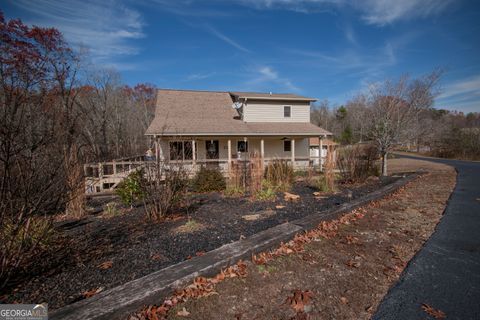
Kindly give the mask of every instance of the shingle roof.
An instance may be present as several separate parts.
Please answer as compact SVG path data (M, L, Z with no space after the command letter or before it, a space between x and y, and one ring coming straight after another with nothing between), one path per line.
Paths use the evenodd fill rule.
M277 123L273 122L263 123L246 123L241 120L236 110L232 108L232 98L229 92L175 90L159 89L157 93L155 117L146 132L147 135L253 135L304 135L308 136L327 135L331 133L310 123Z
M257 99L280 100L286 100L309 101L316 101L317 99L298 95L294 94L283 93L277 94L279 93L269 93L247 92L230 92L230 94L239 98Z

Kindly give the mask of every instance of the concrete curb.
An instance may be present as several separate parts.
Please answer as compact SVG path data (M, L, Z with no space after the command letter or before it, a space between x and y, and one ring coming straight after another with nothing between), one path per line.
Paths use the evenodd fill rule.
M162 298L169 296L174 289L182 287L198 276L212 276L218 273L221 269L233 264L242 259L249 259L253 253L262 252L277 246L282 242L290 241L297 233L315 228L320 222L334 219L343 213L384 197L418 177L420 173L416 173L399 180L367 195L331 209L296 220L278 225L256 234L248 238L231 243L211 251L202 256L187 260L100 293L92 297L61 308L51 314L49 318L53 320L60 319L78 320L93 319L116 319L121 318L147 304L158 304Z

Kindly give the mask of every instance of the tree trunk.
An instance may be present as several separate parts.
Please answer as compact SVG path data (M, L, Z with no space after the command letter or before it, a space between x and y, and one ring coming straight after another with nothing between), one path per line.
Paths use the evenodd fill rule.
M383 152L382 155L382 176L387 176L387 152Z

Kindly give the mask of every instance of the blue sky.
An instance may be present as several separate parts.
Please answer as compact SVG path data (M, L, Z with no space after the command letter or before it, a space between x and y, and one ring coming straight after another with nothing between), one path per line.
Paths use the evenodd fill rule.
M406 73L417 76L439 67L446 69L441 85L443 92L436 102L436 107L480 112L480 1L454 0L225 0L106 0L102 1L80 0L8 0L1 7L8 18L20 17L25 23L59 28L73 47L88 49L90 59L97 65L116 68L122 75L123 81L131 85L141 82L148 82L163 88L218 90L232 91L239 90L274 92L291 92L328 100L334 105L344 103L369 84Z

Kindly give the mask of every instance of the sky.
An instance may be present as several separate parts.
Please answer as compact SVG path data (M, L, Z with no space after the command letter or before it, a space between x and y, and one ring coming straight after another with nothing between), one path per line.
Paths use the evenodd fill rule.
M113 68L119 71L126 84L150 83L162 88L228 91L290 92L328 101L333 105L343 104L373 83L407 74L415 78L440 67L445 71L440 85L442 92L434 103L437 108L454 109L465 112L480 111L480 1L474 0L211 0L6 0L0 7L7 18L20 18L26 24L58 28L73 48L88 52L88 60L102 68Z

